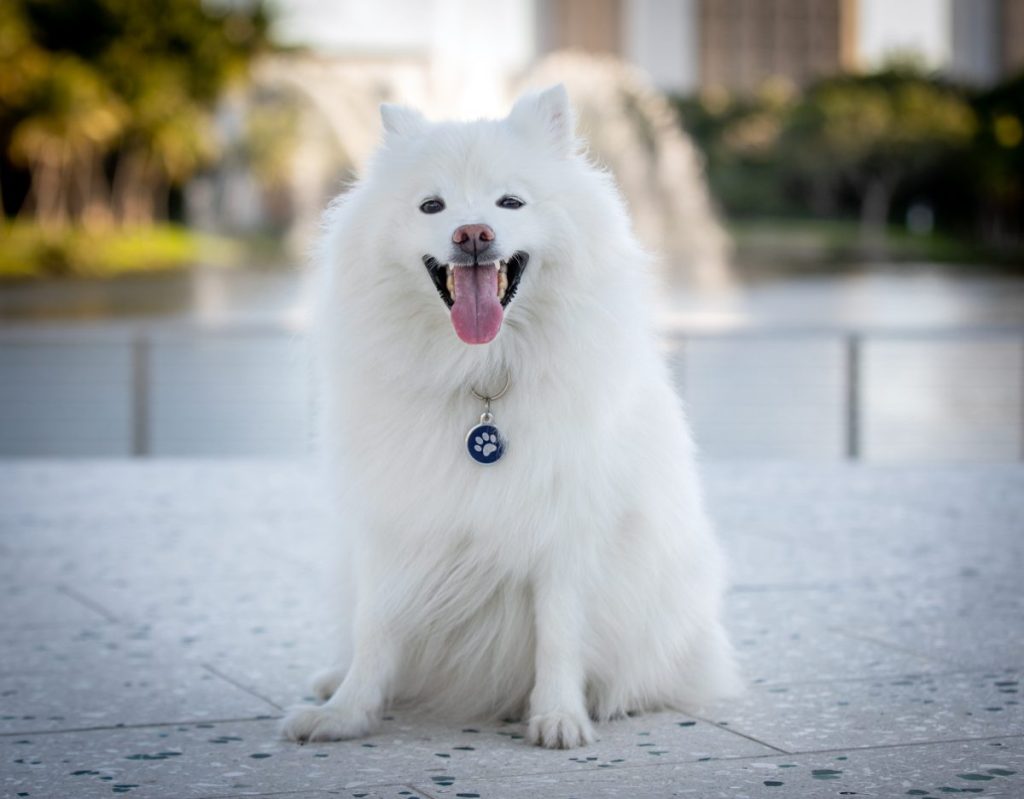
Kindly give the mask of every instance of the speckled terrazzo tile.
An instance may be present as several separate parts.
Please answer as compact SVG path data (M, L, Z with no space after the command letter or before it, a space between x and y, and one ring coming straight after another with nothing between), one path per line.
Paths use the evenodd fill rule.
M78 624L68 624L55 627L10 629L0 630L0 649L8 655L0 660L0 675L65 673L81 662L100 662L105 658L119 658L134 659L142 657L138 636L123 626L112 622L101 621ZM151 658L151 653L146 651L143 656ZM143 647L150 647L146 642Z
M729 599L729 622L753 685L748 697L716 708L708 718L729 723L724 729L701 721L663 733L657 716L599 726L600 742L580 751L552 753L525 746L518 726L470 728L397 718L368 741L303 748L277 741L271 721L186 728L162 727L0 736L0 750L38 747L28 759L17 752L0 767L1 794L9 774L30 775L38 796L90 796L120 792L177 797L338 790L370 796L401 796L398 783L416 780L430 795L468 793L485 783L491 796L515 795L528 774L583 788L572 796L669 795L680 786L654 773L714 774L711 783L691 774L683 787L696 796L823 796L822 788L885 796L955 787L1019 797L1024 790L1001 770L1022 771L998 757L959 763L953 743L892 747L908 754L871 760L867 751L781 757L806 767L802 780L771 786L727 777L744 763L787 760L744 757L766 749L730 731L745 733L783 748L887 744L1021 732L1017 673L1004 670L1020 663L1022 594L1017 577L1024 564L1024 468L878 469L859 466L710 464L707 470L712 511L732 551L739 588ZM314 584L330 559L310 501L310 469L287 464L80 463L1 465L0 502L0 585L35 588L41 581L76 605L24 601L14 628L0 617L0 675L39 687L14 721L52 721L69 705L87 710L75 674L92 679L88 690L133 718L174 722L182 709L216 710L232 690L272 714L278 711L252 694L286 705L302 696L308 672L323 664L332 637L323 617L331 604ZM644 773L641 789L617 794L605 774ZM154 657L162 694L132 682ZM560 795L548 785L532 785L530 797ZM843 783L855 769L875 782ZM835 768L828 758L847 755L855 765ZM310 777L310 762L333 764ZM131 685L116 682L128 666ZM930 769L948 761L956 772ZM147 735L178 734L176 742Z
M273 549L271 542L280 548L297 537L296 528L263 520L230 518L214 521L177 517L159 519L135 518L128 522L101 524L84 519L67 526L43 526L27 554L24 547L6 563L17 563L20 576L44 574L50 582L72 589L76 596L86 598L112 616L130 622L149 621L182 613L233 616L241 611L253 617L271 614L306 614L324 601L324 591L317 592L317 586L327 582L324 556L315 567ZM0 565L0 574L15 567Z
M993 668L1024 665L1024 593L1018 576L1006 577L965 568L957 575L944 579L929 579L910 584L891 586L884 602L877 596L859 603L860 617L850 619L848 630L851 634L921 654L935 660L970 668Z
M233 794L232 796L244 796L248 799L328 799L340 796L347 797L356 797L360 799L433 799L422 792L417 790L413 790L411 786L401 785L392 786L334 790L330 791L275 792L271 794L263 793L249 794ZM217 796L215 797L204 797L201 799L228 799L228 797Z
M756 742L683 714L665 712L612 721L595 726L596 741L588 747L567 751L547 750L527 744L523 738L523 725L519 723L487 724L450 724L426 721L398 715L393 724L399 733L390 735L387 727L366 742L386 749L394 747L390 742L408 736L403 753L414 757L434 775L437 764L444 766L435 774L486 773L501 774L602 769L623 765L643 766L659 762L687 762L713 756L746 756L766 754L772 750Z
M873 507L901 506L913 509L941 508L966 513L974 513L978 506L1000 514L1011 512L1019 519L1023 511L1018 498L1024 490L1024 470L1017 464L975 464L967 466L945 465L879 466L856 462L820 463L707 461L702 464L708 498L717 514L728 519L755 516L765 511L778 521L786 515L775 509L799 507L802 512L812 512L816 508L860 509L859 517L869 516ZM752 506L750 498L763 501Z
M1011 669L997 672L967 672L948 674L910 674L897 677L772 686L753 686L745 697L715 706L702 714L705 718L789 752L1015 735L1024 730L1024 711L1016 693L1006 692L1017 688L1019 674Z
M49 662L37 652L33 653L34 671L19 670L16 656L12 672L0 675L0 694L4 698L0 715L0 733L76 729L106 726L217 719L248 718L276 713L278 708L198 664L183 662L174 651L155 647L145 640L111 650L97 641L84 640L61 650L62 658Z
M310 676L331 662L325 655L329 648L319 631L306 623L276 620L254 627L235 627L225 621L216 626L169 623L134 627L110 623L27 630L0 631L0 648L7 656L0 659L0 678L21 675L49 675L56 679L78 667L106 670L119 664L136 665L141 669L160 669L165 662L196 665L212 670L258 695L286 706L300 700L306 693Z
M727 596L726 624L731 634L745 680L750 684L783 683L877 676L895 676L910 673L950 670L950 666L943 661L905 652L893 646L844 634L849 618L835 612L833 592L813 590L793 591L736 591Z
M166 659L211 667L227 678L285 706L300 700L306 693L310 675L329 664L338 640L325 606L295 608L286 599L266 598L264 586L254 593L249 585L220 586L224 597L237 597L238 604L163 603L157 617L148 622L126 623L101 622L56 624L40 628L0 628L0 647L6 656L0 659L0 677L15 674L60 674L83 662L99 669L118 660L145 664ZM190 597L188 586L182 586L182 596Z
M0 583L0 631L64 625L73 625L103 622L109 620L102 610L80 599L75 593L64 590L60 585L44 581L24 581Z
M358 799L434 799L423 791L415 790L411 786L399 784L390 786L363 787L352 789L341 789L326 791L304 791L294 792L290 791L269 793L251 793L247 791L241 794L237 793L226 795L221 794L201 797L198 799L234 799L234 797L246 797L246 799L337 799L337 797L354 797Z
M727 600L728 624L752 679L799 680L816 671L815 679L864 676L911 671L949 671L967 668L1000 668L1024 664L1024 641L1020 619L1024 618L1024 593L1017 578L965 568L951 576L923 573L907 579L875 581L869 585L838 584L827 588L734 590Z
M310 677L333 662L331 655L336 651L336 637L327 632L332 625L319 612L257 619L201 619L193 621L170 619L134 628L133 635L160 642L175 650L182 659L215 669L219 674L282 707L307 699Z
M734 529L724 519L719 524L731 563L734 583L741 586L793 586L820 587L833 584L915 579L927 574L939 578L953 578L965 570L988 574L1013 575L1024 566L1024 542L1014 532L1023 521L1011 517L993 518L979 507L962 515L902 507L859 509L825 506L802 510L794 521L792 507L781 508L789 517L771 522L772 511L767 511L768 520L749 520Z
M762 755L772 751L709 725L674 714L661 714L600 727L600 740L588 748L570 751L552 751L530 746L520 737L521 725L448 726L401 719L386 720L377 735L357 741L301 746L278 739L273 721L178 725L72 733L0 737L4 778L9 789L26 790L35 795L85 796L108 795L113 784L138 786L140 795L186 797L280 791L349 789L354 797L373 786L408 784L411 780L442 786L469 778L534 773L600 771L622 765L646 766L657 762L694 762L703 757Z
M147 460L143 459L83 460L71 461L5 461L1 464L5 479L0 485L0 520L26 512L39 516L66 516L72 513L112 514L155 513L257 513L310 510L324 507L324 496L316 469L306 460Z
M358 797L362 799L433 799L424 793L405 785L396 785L392 786L363 788L346 790L316 791L302 791L294 792L290 791L269 793L252 793L247 790L243 793L221 794L201 797L198 799L235 799L235 797L246 797L246 799L336 799L340 796L347 797Z
M789 756L774 756L755 759L717 760L693 764L657 765L647 768L625 768L580 774L536 774L500 780L456 780L449 785L424 784L438 799L460 797L487 799L614 799L632 799L639 797L695 797L699 799L760 799L764 797L792 799L824 799L847 796L884 798L913 797L932 799L957 794L1019 799L1024 793L1024 757L1020 738Z
M712 514L732 557L734 581L741 584L777 585L789 582L804 584L852 579L915 576L923 573L953 575L964 568L1013 574L1024 565L1024 539L1015 533L1024 526L1024 470L1017 466L957 468L879 468L856 464L823 464L815 467L786 464L729 464L712 462L705 465L708 499Z
M954 664L956 668L977 669L1000 668L1007 664L1018 666L1024 663L1024 633L1021 622L982 616L975 619L923 618L916 620L909 626L896 622L879 625L857 627L851 631L867 641L890 646L898 646L928 657L933 660Z
M75 590L82 596L107 610L124 623L137 625L168 620L192 624L208 621L228 620L240 626L259 624L266 618L304 617L320 618L316 594L300 589L303 584L303 575L293 572L267 571L263 579L217 579L199 569L192 579L176 576L147 583L135 577L113 577L101 583L75 584ZM306 586L315 582L314 575L305 576Z
M546 750L527 744L523 738L523 725L518 723L461 725L422 721L399 715L394 722L399 734L390 735L387 728L366 742L387 749L392 739L400 740L399 735L408 737L403 749L406 756L413 756L428 769L431 781L464 774L507 774L608 769L620 765L644 766L660 762L689 762L712 756L745 756L767 754L771 748L679 713L657 713L600 724L595 727L596 741L588 747L566 751Z
M315 570L323 563L324 537L318 515L300 513L289 519L277 514L265 516L225 514L203 516L178 514L106 516L85 514L63 519L25 520L0 535L0 579L15 580L26 575L86 585L114 578L132 577L148 585L154 580L189 579L202 572L220 579L262 579L269 573L294 573Z

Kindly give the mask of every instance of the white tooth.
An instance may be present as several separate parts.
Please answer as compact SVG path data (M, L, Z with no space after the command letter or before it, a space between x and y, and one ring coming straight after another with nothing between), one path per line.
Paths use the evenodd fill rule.
M455 285L453 268L449 264L447 271L447 275L446 288L453 301L455 298Z
M503 299L508 287L508 281L507 276L503 270L499 272L498 280L497 295L499 300Z

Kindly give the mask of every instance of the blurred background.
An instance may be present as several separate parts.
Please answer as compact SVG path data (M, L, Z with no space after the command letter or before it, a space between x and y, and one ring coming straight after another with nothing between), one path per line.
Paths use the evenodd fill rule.
M1021 460L1024 439L1024 0L276 0L2 0L0 15L0 456L300 456L309 451L310 392L304 358L306 251L323 205L355 176L379 137L378 103L407 101L435 116L500 116L521 89L564 81L572 95L592 158L616 173L644 242L661 255L660 321L668 353L705 457L937 462Z

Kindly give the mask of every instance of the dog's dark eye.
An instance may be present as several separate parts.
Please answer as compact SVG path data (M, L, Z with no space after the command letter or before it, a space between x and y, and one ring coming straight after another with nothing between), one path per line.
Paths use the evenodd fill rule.
M435 214L445 210L445 203L439 198L430 198L421 203L419 208L423 213L430 214Z
M524 206L525 202L519 198L511 195L504 195L496 203L498 207L509 209L518 209Z

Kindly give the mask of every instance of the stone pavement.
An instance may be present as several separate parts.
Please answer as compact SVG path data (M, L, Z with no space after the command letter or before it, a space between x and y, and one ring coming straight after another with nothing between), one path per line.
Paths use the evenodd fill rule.
M598 726L598 743L575 751L546 751L527 746L516 723L444 725L397 715L368 740L302 747L278 740L274 727L283 707L301 698L308 674L323 664L329 649L330 543L308 467L288 462L164 461L0 462L0 795L81 798L125 793L141 797L424 797L942 797L952 794L1024 797L1024 718L1018 693L1024 650L1024 466L915 468L716 462L706 468L709 500L734 564L728 619L750 686L744 698L690 715L661 713Z

